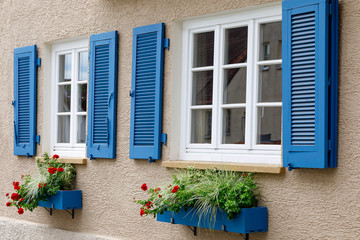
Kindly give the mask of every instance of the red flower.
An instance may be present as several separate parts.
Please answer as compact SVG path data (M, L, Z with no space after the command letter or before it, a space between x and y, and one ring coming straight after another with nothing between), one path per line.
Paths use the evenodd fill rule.
M172 193L176 193L178 191L179 187L177 186L175 186L172 191Z
M8 202L7 201L6 206L10 207L12 205L10 204L12 203Z
M242 174L243 178L244 177L248 176L246 174Z
M6 197L9 196L9 193L6 193Z
M148 203L146 203L147 209L149 209L152 203L151 201L148 201Z
M20 187L16 185L14 186L14 190L20 190Z
M53 167L49 168L48 167L48 171L50 174L54 174L56 172L57 168Z
M162 196L162 195L158 195L160 199Z
M46 184L46 182L44 185L45 188Z
M168 187L170 188L171 187L171 183Z
M65 170L61 167L60 166L57 170L57 172L63 172Z
M53 159L58 159L59 157L59 155L55 154L53 155Z
M42 188L43 187L41 182L38 186L38 188Z
M155 189L155 193L161 190L159 187Z
M22 198L19 200L20 202L24 200L24 198Z
M19 194L15 193L12 193L11 198L13 200L18 200L20 198Z
M145 182L141 187L142 190L145 191L147 190L147 186Z
M19 186L19 182L13 182L13 186Z
M143 209L141 209L140 214L140 216L143 216L145 214L145 210Z
M24 212L23 208L19 208L18 211L19 214L23 214Z

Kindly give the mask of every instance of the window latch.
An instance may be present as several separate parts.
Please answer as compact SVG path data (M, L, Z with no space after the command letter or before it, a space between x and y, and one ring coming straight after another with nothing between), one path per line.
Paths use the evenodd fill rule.
M12 106L15 106L16 102L16 100L12 100Z

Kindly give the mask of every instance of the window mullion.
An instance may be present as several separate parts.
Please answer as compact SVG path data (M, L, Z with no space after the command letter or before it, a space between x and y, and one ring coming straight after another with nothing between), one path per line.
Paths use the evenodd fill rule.
M75 71L76 73L77 64L76 59L77 61L76 53L76 49L72 50L72 65L71 74L72 78L71 85L71 111L70 122L70 145L73 147L75 144L75 140L74 142L76 131L76 123L75 125L76 120L75 115L76 117L76 107L75 109L76 103L76 96L75 98L76 90L76 76Z
M220 25L217 25L215 29L214 44L214 68L213 77L214 75L213 84L213 97L212 120L212 147L218 148L221 143L221 104L220 105L221 97L221 79L222 70L220 66L222 65L223 40L223 33L221 29Z
M255 44L253 52L254 59L253 60L253 93L252 91L253 99L252 111L253 109L252 117L253 119L252 124L253 122L252 131L252 138L253 136L251 143L252 144L251 148L255 148L253 147L256 146L257 142L258 132L257 134L258 128L258 110L257 106L258 98L259 90L258 92L259 86L259 68L258 64L259 60L260 36L260 26L259 22L254 20L253 22L254 24L254 37L253 41Z

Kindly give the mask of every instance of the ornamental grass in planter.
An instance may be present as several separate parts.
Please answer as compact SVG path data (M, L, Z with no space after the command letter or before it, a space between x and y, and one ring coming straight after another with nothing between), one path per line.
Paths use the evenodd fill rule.
M256 184L251 173L243 173L230 171L212 170L200 170L192 168L185 170L180 170L173 177L173 181L163 186L148 189L146 182L140 188L150 196L144 200L135 200L135 202L141 205L140 210L140 216L152 215L162 219L161 214L170 215L176 213L183 214L185 219L184 210L188 215L192 215L194 219L198 219L198 226L204 226L203 222L207 222L209 228L217 229L216 225L216 221L217 216L226 216L225 219L232 220L237 218L244 208L245 209L257 207L258 202L257 198L258 196ZM266 227L261 230L254 230L257 231L267 231L267 209L263 208L265 214L260 214L266 223ZM249 214L245 212L243 215ZM224 213L219 215L219 212Z
M31 176L32 175L21 176L21 182L13 182L14 193L7 193L6 196L9 200L5 205L9 207L13 206L17 208L19 214L23 214L25 210L33 211L34 209L38 207L41 201L46 202L51 196L56 195L59 190L71 190L76 176L76 172L74 167L71 164L58 162L59 156L55 154L51 159L45 151L44 156L44 161L41 163L39 157L36 162L38 170L38 174Z

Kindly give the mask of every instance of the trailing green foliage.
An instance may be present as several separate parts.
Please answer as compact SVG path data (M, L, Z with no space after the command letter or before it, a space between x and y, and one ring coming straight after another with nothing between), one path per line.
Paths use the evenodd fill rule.
M194 208L201 219L210 216L215 216L218 208L227 213L228 219L233 219L241 212L241 208L257 207L257 186L253 179L253 174L249 173L242 173L230 171L212 170L200 170L192 168L185 170L177 171L177 174L173 176L173 182L169 185L165 185L165 187L149 189L147 193L151 196L145 200L138 200L137 203L141 205L140 215L146 215L153 214L155 218L157 214L169 210L175 212L179 212L183 207L186 211L190 208ZM147 192L147 186L143 183L142 189Z

